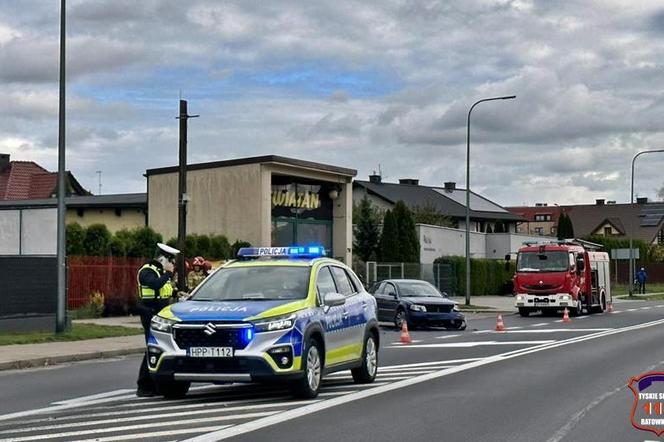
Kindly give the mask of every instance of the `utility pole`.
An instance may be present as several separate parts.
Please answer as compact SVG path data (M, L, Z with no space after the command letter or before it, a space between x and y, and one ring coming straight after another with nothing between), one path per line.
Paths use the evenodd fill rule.
M95 172L98 176L98 195L101 195L102 193L102 172L103 171L99 170Z
M58 141L57 216L57 289L56 320L55 333L63 333L66 328L66 239L65 213L66 209L65 202L66 187L65 182L65 100L66 84L65 72L66 6L66 0L61 0L60 17L60 33L59 88L59 126Z
M179 108L180 110L178 119L180 120L179 125L179 165L178 188L178 248L181 252L178 256L178 266L177 270L178 276L178 285L180 290L186 290L186 272L185 268L186 250L186 226L187 204L190 198L187 194L187 185L186 181L187 177L186 171L187 165L187 127L188 119L199 117L199 115L188 115L187 110L187 100L180 100Z

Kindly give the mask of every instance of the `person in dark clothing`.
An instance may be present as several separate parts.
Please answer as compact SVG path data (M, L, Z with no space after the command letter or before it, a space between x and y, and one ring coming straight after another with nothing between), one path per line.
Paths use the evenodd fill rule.
M641 294L645 294L646 292L646 288L647 274L644 268L642 267L637 274L637 280L639 284L639 293Z
M147 348L152 317L169 304L174 292L172 283L174 268L174 261L179 251L167 245L158 243L157 258L148 262L139 269L137 277L138 283L138 293L139 297L138 308L144 333ZM150 397L158 394L148 369L148 354L147 349L142 361L137 382L137 390L136 395L140 397Z

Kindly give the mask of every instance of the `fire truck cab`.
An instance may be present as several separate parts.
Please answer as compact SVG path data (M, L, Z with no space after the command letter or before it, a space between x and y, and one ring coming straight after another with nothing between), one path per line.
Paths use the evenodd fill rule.
M515 304L521 316L528 316L531 312L539 311L543 313L554 312L567 308L572 315L582 315L584 310L588 313L603 312L611 301L609 254L600 250L601 246L581 240L567 240L558 242L527 244L518 250L516 273L514 277L514 288L516 296Z

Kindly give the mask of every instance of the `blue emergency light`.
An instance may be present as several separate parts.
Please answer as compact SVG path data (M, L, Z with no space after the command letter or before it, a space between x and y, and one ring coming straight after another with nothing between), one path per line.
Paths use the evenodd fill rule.
M240 248L237 257L246 259L251 258L270 257L293 258L315 258L322 257L326 255L325 249L320 246L298 246L294 247L250 247Z

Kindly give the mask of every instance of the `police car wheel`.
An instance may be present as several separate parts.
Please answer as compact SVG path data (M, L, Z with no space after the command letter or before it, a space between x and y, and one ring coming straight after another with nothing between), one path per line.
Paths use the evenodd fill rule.
M362 357L362 364L361 366L351 370L354 382L363 384L368 383L372 383L375 379L377 373L378 363L378 350L374 336L370 334L367 337L365 341Z
M304 350L302 358L303 372L304 376L293 384L293 392L297 397L306 398L313 398L317 396L321 385L323 364L322 363L322 354L319 343L315 339L309 338Z
M176 399L183 398L187 393L190 387L191 383L186 381L157 381L156 385L158 393L162 395L168 399Z

